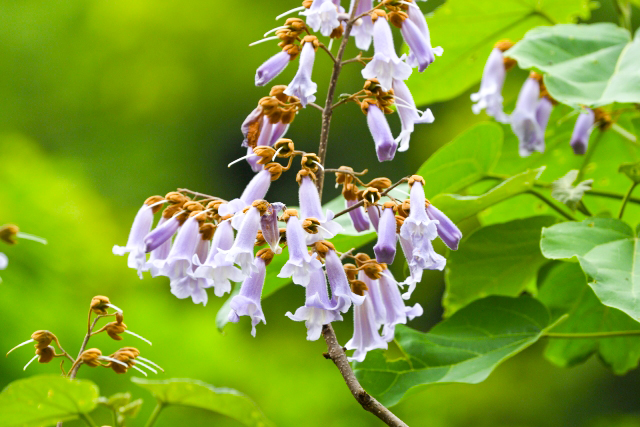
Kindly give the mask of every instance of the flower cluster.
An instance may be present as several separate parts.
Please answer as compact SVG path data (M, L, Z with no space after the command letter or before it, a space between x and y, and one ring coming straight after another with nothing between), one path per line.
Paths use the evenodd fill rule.
M11 224L0 226L0 240L10 245L13 245L17 243L19 239L23 239L35 241L42 244L47 244L47 240L37 236L22 232L19 230L18 226ZM8 257L4 253L0 252L0 270L6 269L8 265ZM2 280L0 277L0 284Z
M507 71L515 65L516 61L503 54L514 44L507 40L503 40L496 43L485 65L479 92L472 94L470 99L475 103L472 107L472 111L477 115L483 110L497 121L503 123L509 123L519 142L519 152L521 157L526 157L535 152L545 152L545 133L552 110L557 103L549 93L544 84L542 75L532 71L520 90L514 110L510 116L503 112L503 102L502 91ZM596 124L604 128L610 125L611 119L603 110L599 109L592 110L586 106L579 112L570 141L571 146L575 154L582 155L586 153L590 135Z

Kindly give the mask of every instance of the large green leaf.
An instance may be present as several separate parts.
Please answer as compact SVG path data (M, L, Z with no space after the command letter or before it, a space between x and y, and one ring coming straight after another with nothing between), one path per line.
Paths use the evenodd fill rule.
M417 103L424 104L451 99L460 94L480 80L484 64L496 42L503 39L519 40L529 29L539 26L573 21L576 17L589 18L589 0L495 0L488 4L473 0L449 0L427 18L433 44L444 47L444 54L435 61L423 74L414 72L409 83Z
M597 23L595 24L570 24L536 28L528 32L525 37L505 54L517 60L520 67L537 70L545 74L545 84L551 95L560 102L575 106L581 105L598 106L619 102L640 103L640 38L637 34L633 43L628 31L610 23Z
M529 170L508 179L483 194L475 196L464 196L452 194L442 194L437 196L432 199L433 204L446 213L449 218L456 223L473 216L494 205L517 195L524 193L533 187L534 182L544 169L543 167L537 169Z
M0 394L0 427L38 427L54 425L59 421L66 421L75 419L92 411L96 406L96 402L99 396L98 386L87 380L72 380L56 375L39 375L15 381L9 384Z
M619 331L640 330L640 324L619 310L603 305L588 285L586 278L578 264L562 262L552 267L541 281L538 297L550 310L554 319L566 314L569 316L552 329L553 333L602 333ZM615 373L622 374L636 367L640 358L640 336L628 336L624 337L589 339L550 339L544 355L554 363L564 367L571 366L585 361L590 355L597 353L602 361L611 367Z
M425 190L427 198L443 193L456 193L481 179L490 171L497 161L502 147L503 135L502 129L497 124L490 122L478 124L458 136L453 140L436 151L420 168L416 174L423 176L427 183Z
M564 259L576 257L585 273L591 278L589 284L603 304L622 310L636 320L640 319L640 253L638 239L627 224L617 219L594 218L578 222L570 222L558 224L542 231L541 247L543 255L551 259Z
M226 388L217 388L196 380L186 379L152 380L148 380L133 376L132 381L147 390L163 405L175 405L199 408L225 415L238 421L247 426L254 427L263 427L271 425L262 412L250 398L234 389Z
M370 352L364 362L355 364L354 370L362 386L385 406L395 405L408 391L414 392L418 387L432 384L453 382L478 383L486 379L497 365L526 348L539 339L549 322L549 314L541 303L527 296L515 298L492 296L472 303L437 325L428 333L423 333L401 325L396 328L396 340L406 357L389 361L381 351Z
M540 252L540 236L542 227L547 227L557 222L553 216L539 216L488 226L477 230L463 240L458 251L452 251L449 255L445 277L446 289L443 301L446 315L450 315L473 301L491 295L517 296L526 289L535 289L535 281L538 269L547 261Z

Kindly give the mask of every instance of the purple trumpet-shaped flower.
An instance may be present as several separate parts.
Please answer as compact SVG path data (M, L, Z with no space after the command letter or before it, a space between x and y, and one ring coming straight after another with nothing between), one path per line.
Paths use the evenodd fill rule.
M410 53L407 59L408 64L413 67L417 66L419 72L423 72L429 65L435 61L435 56L441 56L443 52L442 47L431 47L430 33L424 15L418 6L412 4L407 11L408 15L408 19L404 20L401 28L401 32L405 41L410 49Z
M361 270L358 274L358 280L364 282L368 289L366 298L370 300L373 308L374 321L378 326L377 331L384 322L386 317L386 311L385 306L383 303L382 297L378 280L373 279L369 277Z
M549 98L545 96L540 99L537 106L536 111L536 119L541 131L544 145L544 136L553 107L553 103Z
M256 174L245 188L240 198L232 200L228 203L223 204L219 206L218 211L221 216L234 215L231 221L232 224L235 229L239 229L245 214L241 213L245 208L251 205L254 201L264 199L269 189L271 182L271 173L265 170L262 170Z
M494 47L485 65L479 91L471 95L471 101L476 102L472 107L473 114L478 114L484 109L489 116L495 118L498 122L507 123L509 119L507 115L503 112L503 102L502 91L506 74L502 50Z
M306 22L308 26L312 28L314 32L320 32L323 36L328 37L336 27L340 26L340 22L338 18L338 9L334 3L330 0L314 0L310 8L300 13L300 15L306 16Z
M277 140L281 138L285 134L288 129L289 125L281 122L278 122L274 124L265 116L261 116L260 132L255 143L256 146L273 146ZM247 161L254 172L258 173L264 169L264 165L258 163L260 157L254 154L253 149L249 146L247 137L249 130L248 125L245 131L243 127L243 134L245 138L243 145L247 147Z
M410 215L405 219L400 231L400 235L405 239L410 241L414 248L414 252L419 249L427 242L429 242L437 237L437 227L438 221L431 220L428 216L425 207L425 198L423 185L424 181L421 179L413 179L411 184L410 195Z
M379 228L379 224L380 216L379 207L375 205L372 205L367 208L367 213L371 223L373 227L377 232Z
M355 305L359 305L363 303L365 297L352 292L345 272L342 264L335 250L329 250L325 257L326 272L331 289L331 299L332 305L335 305L335 309L343 313L348 311L352 303Z
M544 152L544 135L537 120L536 115L540 90L538 80L529 76L523 85L519 94L515 109L511 116L510 120L512 129L519 141L519 151L521 157L527 157L535 151Z
M146 255L144 239L151 229L154 217L153 208L146 203L138 211L134 219L130 232L126 246L125 247L114 245L112 251L114 255L122 256L129 252L128 263L128 267L137 270L140 278L142 279L142 272L144 271L146 263Z
M233 230L231 224L227 221L223 221L218 225L213 237L211 248L203 263L194 257L197 267L193 274L194 277L207 279L213 282L215 296L220 297L231 291L231 281L236 282L242 281L245 277L240 269L235 266L232 262L226 260L228 250L232 247L234 240Z
M177 231L180 226L180 220L175 216L168 219L162 217L158 223L155 229L148 233L144 238L145 252L150 252L154 250L169 241Z
M172 244L171 238L179 228L179 221L173 217L169 219L162 217L158 223L157 227L145 237L146 250L150 250L150 256L146 266L146 269L150 271L152 278L161 275L160 268L156 267L156 265L162 265L170 253ZM161 236L164 241L160 242L159 234L169 234L169 232L173 227L172 220L175 220L178 225L173 233L172 233L165 238ZM152 238L151 242L148 241L149 235L156 233Z
M369 104L367 111L367 123L375 144L377 157L380 162L385 161L389 161L394 158L398 145L391 132L391 130L384 114L376 104Z
M423 112L419 111L416 106L415 102L408 87L403 81L393 79L393 86L397 111L401 120L402 128L400 134L396 140L399 144L398 151L403 152L409 149L409 145L410 137L414 130L414 124L433 123L435 119L430 109L427 109Z
M443 270L446 264L446 259L435 251L430 240L425 240L421 247L415 247L410 240L405 239L401 236L399 239L404 254L409 266L410 272L410 276L402 283L408 286L408 290L401 296L405 299L409 299L413 291L422 278L422 272L425 270Z
M590 136L594 126L595 120L595 113L590 109L586 107L585 111L580 113L576 121L571 138L570 144L575 154L582 155L586 153Z
M182 299L190 297L195 304L201 303L205 306L209 298L205 289L214 285L210 279L194 276L194 267L206 260L209 249L210 241L202 238L201 234L192 259L192 264L186 275L177 280L170 280L171 291L177 298Z
M155 260L153 266L158 269L158 275L163 275L169 277L172 283L186 277L192 270L192 260L200 239L199 226L198 222L193 216L187 219L179 231L169 254L165 260Z
M285 94L299 98L302 105L305 106L310 102L314 102L316 98L315 94L317 90L317 84L311 80L315 57L315 48L312 42L304 42L300 56L298 71L291 82L284 91Z
M412 68L399 58L395 51L391 29L386 19L382 18L378 18L375 22L373 27L374 55L373 59L368 63L362 71L362 76L366 79L377 79L384 90L387 91L392 88L393 79L402 80L406 80L412 72Z
M255 271L256 267L253 261L253 250L257 233L260 228L260 224L261 214L257 207L251 206L248 210L240 226L235 240L232 246L227 253L225 259L228 262L237 264L241 267L243 275L248 275L253 271Z
M294 283L306 287L309 282L311 272L315 269L321 268L322 264L316 257L309 254L305 240L305 233L299 220L296 215L289 215L287 221L286 232L287 244L289 252L289 258L277 276L281 278L287 278L291 277Z
M460 241L462 237L462 233L454 223L443 213L430 203L426 209L427 215L431 220L437 221L436 227L438 235L445 244L448 247L453 250L457 250Z
M373 24L371 16L365 15L356 22L352 28L350 35L355 38L356 47L364 51L368 50L371 44L373 33ZM373 0L360 0L356 9L355 16L358 16L369 11L373 8Z
M266 61L257 69L255 77L255 86L264 86L281 73L288 65L291 59L290 54L285 51L281 51L270 58Z
M278 223L278 213L285 208L284 204L276 202L270 205L266 213L261 218L261 228L263 236L270 248L275 254L279 254L282 250L279 245L280 239L280 233Z
M357 232L362 232L368 230L370 226L369 219L365 215L364 211L362 207L358 207L348 212L350 216L353 225ZM346 207L348 208L358 203L358 200L346 200Z
M256 256L254 263L255 269L250 276L245 279L241 286L239 294L233 297L230 303L231 310L228 317L229 321L236 323L239 321L239 316L250 316L252 325L252 336L256 336L256 325L261 321L266 325L266 321L261 306L261 295L264 284L266 273L266 264L269 263L262 258L259 252Z
M378 239L376 245L373 247L377 262L391 264L395 258L397 238L396 231L397 228L395 214L393 207L393 202L388 202L383 207L381 218L379 223L378 234Z
M380 335L378 331L379 325L376 321L372 299L369 294L366 294L363 304L354 308L354 334L351 340L347 342L345 347L350 350L354 349L355 351L352 356L347 359L354 361L362 362L365 358L367 352L376 349L387 349L387 343Z
M389 271L385 270L378 281L382 301L384 305L385 317L382 323L383 327L382 336L385 341L389 342L394 339L395 325L400 324L406 324L407 320L410 320L423 314L423 308L417 303L412 307L405 306L399 289L398 284Z
M243 135L244 139L242 145L244 147L248 147L249 145L248 137L251 130L252 125L253 125L259 121L263 122L263 111L261 106L258 106L249 114L243 122L241 126L241 131Z
M331 239L342 231L342 226L333 220L334 214L331 210L326 210L326 215L322 212L322 208L317 188L309 176L302 176L300 184L299 193L300 214L302 218L314 218L318 220L320 224L316 234L306 233L305 241L308 246L318 241Z
M329 299L326 276L322 268L311 271L311 277L306 289L305 305L298 308L294 314L287 312L286 316L295 321L304 321L307 328L307 340L314 341L320 337L323 325L329 324L334 321L341 321L342 317L339 312Z

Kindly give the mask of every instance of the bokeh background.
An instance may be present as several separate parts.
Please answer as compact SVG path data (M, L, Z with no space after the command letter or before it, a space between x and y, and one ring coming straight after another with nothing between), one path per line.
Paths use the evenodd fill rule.
M56 332L64 347L75 354L84 334L87 308L92 295L104 294L124 310L128 327L153 341L152 348L130 336L123 343L140 347L144 355L162 365L167 373L156 378L183 377L237 389L252 397L271 420L280 426L377 426L382 424L356 404L332 363L323 359L324 341L308 342L304 326L283 316L303 303L303 291L291 285L262 302L268 325L259 325L256 339L251 337L247 319L220 332L215 328L215 315L223 301L212 296L207 307L173 297L166 278L138 280L135 272L126 268L126 259L111 255L112 245L125 243L133 216L146 197L185 187L230 199L238 196L253 174L244 162L227 169L227 163L244 154L239 125L268 89L253 86L255 68L278 50L271 42L248 48L248 44L276 25L275 15L300 4L295 0L228 2L193 0L132 0L82 1L2 0L0 11L0 223L17 223L23 231L48 238L48 247L25 241L11 247L0 247L10 258L9 269L0 272L0 349L8 349L41 328ZM402 400L393 410L411 426L455 427L462 426L640 426L639 373L616 377L593 359L572 369L557 368L542 358L543 342L503 364L481 385L439 385ZM417 128L409 153L399 153L392 163L378 164L364 117L354 104L340 108L333 118L327 163L331 168L345 164L396 179L416 169L437 148L483 117L471 114L469 92L453 100L431 106L437 121ZM128 375L114 375L110 370L82 368L79 375L97 382L104 396L127 390L147 401L136 423L140 425L154 407L151 396L131 383ZM426 315L411 325L424 331L440 319L441 274L429 274L413 297L426 308ZM168 427L187 420L193 426L237 426L235 421L199 410L170 407L155 425ZM301 149L316 151L321 113L309 108L297 117L288 135ZM0 387L26 375L57 372L58 366L33 364L25 374L21 369L32 353L25 348L0 361ZM292 172L273 185L268 198L296 204L296 188ZM337 92L352 92L362 86L358 65L346 65ZM314 76L319 86L318 100L323 100L329 74L330 60L319 53ZM505 90L506 103L513 102L525 74L513 72ZM603 0L590 22L615 20L610 0ZM106 336L96 336L90 344L110 353L120 347ZM341 343L349 339L352 328L350 314L336 328ZM291 65L274 83L287 83L296 71ZM434 0L421 5L426 13L443 2ZM108 412L99 409L95 418L108 424ZM338 194L329 184L326 199Z

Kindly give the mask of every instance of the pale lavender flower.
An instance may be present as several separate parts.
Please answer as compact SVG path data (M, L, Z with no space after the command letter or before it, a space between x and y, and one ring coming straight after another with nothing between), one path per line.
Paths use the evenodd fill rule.
M430 240L425 239L420 246L414 246L411 241L400 237L400 243L404 254L409 266L410 272L410 276L402 283L408 286L408 290L402 295L404 299L409 299L416 286L421 280L423 270L443 270L446 264L446 259L441 254L436 253Z
M201 303L205 306L209 298L205 289L213 286L213 281L206 278L194 276L194 267L198 264L200 264L206 260L209 249L210 241L202 238L201 234L192 257L192 261L191 268L187 270L187 275L177 280L171 280L170 287L173 294L180 299L184 299L190 297L195 304Z
M154 220L153 208L145 203L139 210L135 216L126 246L120 246L114 245L112 250L113 254L122 256L129 252L128 263L128 267L138 270L138 274L141 279L147 261L144 240L145 236L150 232Z
M275 254L279 254L282 250L279 245L280 239L280 233L278 223L278 213L285 208L284 204L276 202L270 205L266 213L261 218L261 228L263 236L270 248Z
M5 270L8 265L8 259L6 255L5 254L0 252L0 270ZM0 283L2 283L2 279L0 277Z
M507 123L509 119L507 115L503 112L503 102L502 91L506 75L502 50L494 47L485 65L479 91L471 95L471 101L476 102L472 107L473 114L478 114L484 109L489 116L495 118L498 122Z
M443 52L442 47L431 47L430 33L424 16L419 7L412 3L407 12L409 17L402 22L401 32L405 41L411 50L407 59L408 64L413 67L417 66L419 72L423 72L429 65L435 61L435 56L441 56Z
M276 124L271 123L268 117L262 115L261 119L260 132L256 142L256 146L273 146L275 142L283 136L288 129L289 125L278 121ZM254 172L258 173L264 169L264 165L258 163L260 157L254 154L253 148L249 147L246 137L248 135L242 131L245 136L245 139L242 145L247 147L247 157L246 159Z
M384 114L376 104L369 104L367 111L367 123L376 147L376 152L379 162L393 160L398 145L391 132L391 130Z
M310 279L310 273L315 269L321 268L322 264L316 257L309 254L305 240L305 233L299 220L296 216L291 215L287 221L286 232L287 244L289 252L289 258L277 276L281 278L287 278L291 277L294 283L306 287Z
M354 361L362 362L365 358L367 352L376 349L388 349L387 343L380 335L378 331L379 327L375 320L375 315L371 297L367 293L363 304L354 308L354 334L351 340L347 342L345 347L350 350L354 349L355 351L352 356L347 359Z
M397 242L395 213L392 207L387 206L383 206L382 213L378 229L378 239L376 245L373 247L377 262L391 264L394 259L396 251L396 244Z
M541 131L543 140L543 147L544 145L544 137L550 116L553 108L553 104L549 98L545 96L540 99L537 106L536 111L536 119Z
M342 226L333 220L334 214L331 210L327 210L325 215L322 211L322 207L317 188L309 176L303 176L299 188L299 201L301 218L316 218L321 223L318 227L318 232L313 234L307 232L305 240L308 246L318 241L331 239L342 231Z
M584 111L580 113L576 121L571 138L570 144L575 154L582 155L586 153L590 136L593 129L594 128L595 116L592 110L586 107Z
M393 86L397 110L402 126L400 134L396 140L399 144L398 151L403 152L409 149L410 137L414 130L414 124L433 123L435 119L431 110L427 108L424 112L418 110L411 93L404 81L393 79Z
M150 252L164 244L172 238L180 226L180 222L175 215L169 219L162 217L155 228L145 236L143 240L145 247L145 252Z
M393 79L406 80L410 75L413 69L399 58L395 51L391 30L386 19L382 18L378 18L374 24L373 36L374 44L374 57L365 67L362 71L362 76L366 79L377 79L384 90L388 91L392 86Z
M288 65L291 59L290 54L284 51L281 51L270 58L266 61L257 69L255 77L255 86L264 86L281 73Z
M365 297L352 292L345 272L342 264L338 256L334 250L329 250L326 255L325 260L326 271L331 290L331 300L336 310L343 312L347 312L352 304L359 305L364 301Z
M227 251L232 247L234 240L234 236L231 224L227 221L223 221L218 225L214 234L210 250L204 262L200 262L194 257L197 267L193 274L196 278L204 278L213 281L214 291L215 295L219 297L231 291L231 282L241 282L245 277L240 269L235 266L232 262L226 260Z
M256 267L253 261L253 251L257 233L260 228L260 220L261 216L259 211L255 206L251 206L246 213L237 233L236 239L226 255L225 260L232 263L238 264L241 268L244 275L248 275L253 271L255 271Z
M526 157L536 151L544 152L544 135L537 120L536 115L540 90L538 81L530 76L523 85L519 94L515 109L510 118L511 126L512 130L519 140L519 151L521 157Z
M242 145L244 147L248 147L248 136L252 125L259 121L263 121L263 111L261 106L258 106L246 117L241 126L241 130L244 139Z
M146 265L146 269L150 271L152 278L161 275L161 272L157 265L162 265L170 253L172 244L171 238L179 228L179 222L174 216L168 220L162 216L155 229L145 237L146 250L150 252L149 260ZM174 225L172 222L174 219L177 226L173 232L169 234ZM160 241L159 235L164 233L168 234L168 237L162 236L163 242ZM151 234L154 234L150 242L148 239Z
M266 325L266 321L261 306L261 295L264 284L266 273L266 267L265 262L260 256L256 256L254 264L256 269L250 273L252 274L245 279L241 286L239 294L233 297L230 303L229 321L236 323L239 321L239 316L251 316L252 331L251 333L255 338L256 332L256 325L261 321Z
M359 19L352 28L350 35L355 38L355 43L357 48L366 51L370 47L373 35L373 23L370 15L366 15ZM360 0L354 16L360 15L363 13L367 12L373 8L373 0Z
M320 31L323 36L328 37L336 27L340 26L340 22L338 18L338 9L334 3L330 0L314 0L310 8L307 10L300 12L300 15L306 16L306 24L316 32Z
M462 233L454 223L443 213L430 203L426 209L427 215L431 220L437 221L436 226L438 235L445 244L448 247L453 250L457 250L460 241L462 237Z
M404 238L410 241L414 248L414 252L423 246L426 241L429 242L437 237L437 227L438 221L431 220L428 216L425 207L425 198L423 185L421 181L415 180L410 190L410 215L405 219L400 231L400 235Z
M298 71L291 82L284 91L285 94L299 98L302 105L305 106L310 102L314 102L316 98L315 94L317 90L317 84L311 80L315 57L315 49L312 42L305 42L301 51Z
M358 232L362 232L368 230L370 226L369 219L365 215L364 211L362 207L358 207L348 212L354 227ZM358 203L358 200L346 200L346 207L348 208Z
M371 223L373 227L378 232L380 216L379 207L375 205L374 205L367 207L367 213Z
M389 342L394 339L395 329L395 325L400 324L406 324L407 320L410 320L423 314L423 308L417 303L412 307L405 305L399 289L398 284L389 271L385 270L378 281L379 285L379 289L385 310L385 317L382 323L383 327L382 336L385 341Z
M158 274L169 277L172 283L186 277L192 270L192 261L198 244L200 239L199 224L195 217L190 217L185 222L179 231L169 254L165 260L156 260L153 265L158 269Z
M327 280L324 272L321 268L311 272L311 277L306 289L305 305L298 308L294 314L287 312L286 316L295 321L304 321L307 328L307 340L315 341L320 337L323 325L336 321L341 321L342 317L339 312L329 299L327 288Z
M370 300L373 308L374 322L378 325L378 329L384 323L386 316L385 306L383 302L378 281L370 278L361 270L358 274L358 279L366 284L368 290L365 298Z
M242 212L245 208L251 205L254 201L264 199L270 187L271 181L271 173L265 170L262 170L255 175L245 188L240 198L234 199L227 203L220 205L218 209L220 216L234 215L231 221L232 224L235 229L239 229L245 216Z

